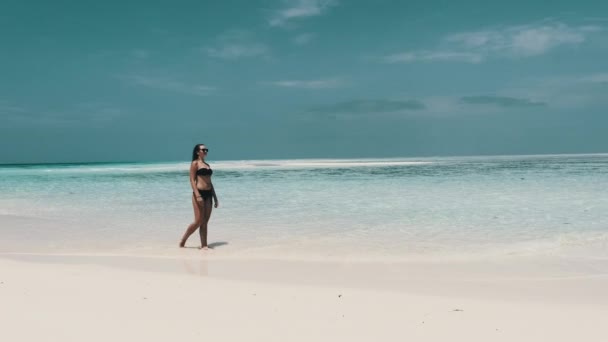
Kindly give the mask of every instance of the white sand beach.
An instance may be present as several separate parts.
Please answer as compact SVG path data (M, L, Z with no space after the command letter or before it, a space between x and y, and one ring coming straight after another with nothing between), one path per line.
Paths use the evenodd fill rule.
M176 246L192 217L190 193L181 164L140 164L11 166L0 169L0 341L164 341L173 340L266 341L551 341L608 342L608 226L605 184L606 156L440 159L431 164L354 166L317 169L318 165L290 169L262 166L248 170L215 168L216 185L221 188L221 206L213 212L209 228L211 251L199 251L200 239L195 233L182 250Z
M185 339L235 341L251 340L260 341L450 341L606 341L608 337L608 298L605 294L608 283L607 274L586 274L590 270L605 269L605 261L555 264L555 260L519 259L504 261L404 263L291 261L271 260L240 260L200 255L200 251L192 249L187 257L165 258L112 256L4 254L0 256L0 339L4 341L97 341L124 340L163 341Z

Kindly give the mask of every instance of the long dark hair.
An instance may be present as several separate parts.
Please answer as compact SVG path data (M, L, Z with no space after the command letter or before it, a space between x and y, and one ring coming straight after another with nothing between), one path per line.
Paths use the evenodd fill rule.
M192 154L192 161L193 161L199 158L198 155L198 153L201 145L202 146L205 144L198 144L194 146Z

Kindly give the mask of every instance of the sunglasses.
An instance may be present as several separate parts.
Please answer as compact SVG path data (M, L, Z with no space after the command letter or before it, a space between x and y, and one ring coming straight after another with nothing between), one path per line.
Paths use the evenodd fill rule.
M199 150L199 151L207 153L209 150L210 149L204 148L202 149Z

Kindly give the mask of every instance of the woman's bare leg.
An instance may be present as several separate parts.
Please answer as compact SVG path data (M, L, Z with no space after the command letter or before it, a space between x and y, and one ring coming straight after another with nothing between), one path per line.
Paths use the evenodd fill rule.
M195 218L194 222L189 225L181 240L179 245L180 247L184 247L187 240L196 230L200 225L201 223L201 209L202 205L201 203L196 201L194 194L193 194L192 198L194 213L194 218Z
M209 249L207 241L208 225L209 218L210 218L213 205L211 198L207 198L203 200L204 205L202 206L201 215L200 227L199 231L201 242L201 249Z

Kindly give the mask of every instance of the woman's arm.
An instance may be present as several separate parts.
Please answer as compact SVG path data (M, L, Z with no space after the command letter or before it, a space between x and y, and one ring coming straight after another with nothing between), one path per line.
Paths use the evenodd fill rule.
M193 161L191 164L190 171L190 181L191 187L195 196L198 202L202 200L202 198L198 192L198 190L196 186L196 180L197 174L196 176L197 168L198 168L197 161Z
M217 198L215 190L212 182L210 181L211 188L213 199L215 203L215 207L217 208L219 204L218 198Z

